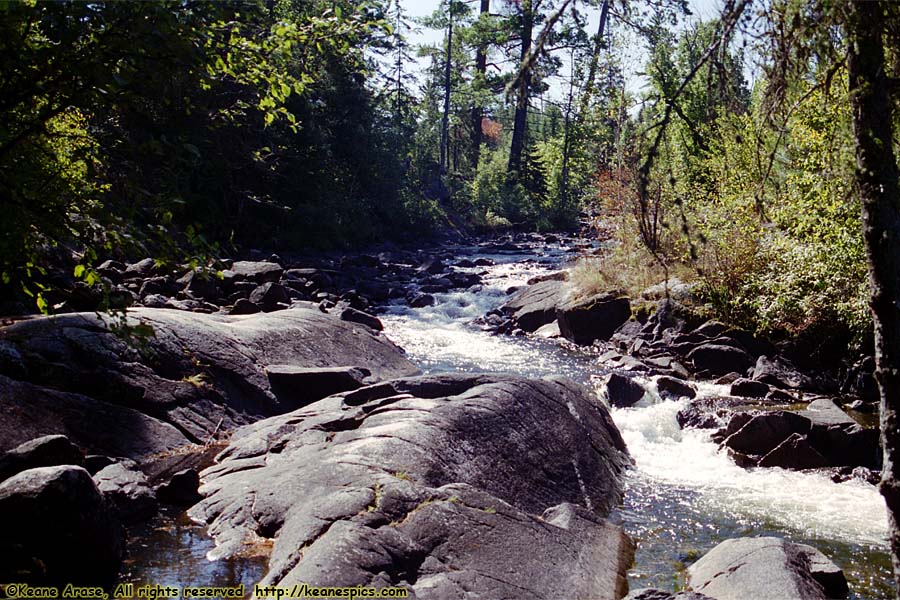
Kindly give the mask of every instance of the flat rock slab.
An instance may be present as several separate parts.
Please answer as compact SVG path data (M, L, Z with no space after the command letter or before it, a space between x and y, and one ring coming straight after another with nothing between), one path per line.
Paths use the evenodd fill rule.
M311 306L272 313L242 316L210 315L149 308L130 310L127 326L153 330L153 336L127 343L110 331L110 327L123 325L89 312L26 320L0 329L0 341L17 356L8 369L0 362L0 407L7 416L0 425L0 448L10 448L42 434L63 433L88 452L135 458L190 443L200 443L240 426L297 408L290 399L282 400L274 392L265 368L270 365L289 365L306 368L336 367L350 364L367 369L375 380L406 376L419 372L393 343L370 328L325 314Z
M204 471L203 501L190 510L191 517L207 524L218 545L214 556L230 555L263 538L275 538L265 585L305 582L314 585L404 585L420 598L556 597L561 589L576 597L613 598L624 596L633 545L620 528L601 519L617 502L622 492L621 475L631 462L620 435L605 408L587 390L565 378L530 380L510 376L465 374L422 377L390 381L329 397L299 410L239 429L217 464Z
M728 539L721 543L688 568L688 581L693 590L719 600L744 600L750 598L788 600L823 600L827 598L845 597L847 593L846 581L841 571L823 554L810 546L796 544L774 537ZM834 595L842 588L842 595Z

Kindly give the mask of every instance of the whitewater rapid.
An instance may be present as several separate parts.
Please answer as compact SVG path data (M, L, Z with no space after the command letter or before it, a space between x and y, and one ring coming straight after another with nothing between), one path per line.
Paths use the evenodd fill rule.
M657 395L652 377L641 380L651 392L635 407L611 411L636 464L627 480L625 501L616 518L639 540L638 560L632 577L639 583L658 583L666 578L657 574L683 558L731 536L774 533L800 541L814 542L842 558L845 570L872 594L852 597L877 598L886 574L887 518L884 503L874 486L855 480L835 484L826 473L805 473L774 468L746 470L734 464L710 438L710 430L680 429L675 416L687 401L664 401ZM484 269L459 269L470 271L487 271L481 286L468 291L434 295L437 303L431 307L415 309L398 303L381 316L387 336L407 351L409 358L427 372L461 371L510 373L528 376L566 375L595 388L602 398L603 375L609 372L594 353L568 349L551 340L491 335L472 325L471 321L503 303L509 288L525 285L529 278L556 270L563 255L556 253L536 262L521 256L488 255L498 263ZM699 383L698 397L727 396L727 386Z

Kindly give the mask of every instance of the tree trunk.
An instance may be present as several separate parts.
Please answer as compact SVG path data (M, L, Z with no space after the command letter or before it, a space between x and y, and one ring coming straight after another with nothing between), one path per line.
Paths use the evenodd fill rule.
M472 110L471 120L472 130L472 137L471 160L473 171L477 172L480 159L480 151L483 138L482 126L482 122L484 114L484 109L479 99L476 97L475 104ZM483 84L486 72L487 56L487 45L483 40L479 40L476 55L474 81ZM490 0L480 0L480 17L489 14ZM477 87L475 91L480 91Z
M602 5L597 34L594 38L594 44L586 82L581 100L581 105L579 109L579 118L586 114L589 104L594 92L597 71L599 66L599 59L600 53L603 47L603 37L608 16L609 4L609 0L604 0Z
M441 134L441 148L440 165L443 171L448 168L449 118L451 87L451 69L453 26L453 0L448 0L448 26L444 81L445 87Z
M900 590L900 466L900 421L897 414L900 409L900 181L893 145L892 107L887 77L882 34L884 15L883 3L855 0L848 8L846 32L849 43L848 70L857 165L855 178L860 195L871 292L870 306L874 322L876 373L880 391L881 433L884 461L880 490L886 502L889 516L892 561L896 588Z
M565 217L568 203L569 177L569 161L571 150L571 137L570 133L574 94L576 72L575 65L575 51L573 47L570 59L570 75L569 88L565 112L564 128L563 154L562 159L559 214L561 218Z
M531 78L531 67L522 69L517 85L516 106L512 139L508 164L508 171L517 175L520 173L525 144L528 106ZM521 60L523 65L527 63L531 49L534 19L532 0L522 0Z

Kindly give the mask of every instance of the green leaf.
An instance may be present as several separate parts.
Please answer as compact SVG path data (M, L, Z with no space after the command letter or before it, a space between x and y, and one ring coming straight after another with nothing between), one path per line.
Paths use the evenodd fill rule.
M74 277L78 278L82 278L85 272L85 266L81 264L75 266L74 273Z

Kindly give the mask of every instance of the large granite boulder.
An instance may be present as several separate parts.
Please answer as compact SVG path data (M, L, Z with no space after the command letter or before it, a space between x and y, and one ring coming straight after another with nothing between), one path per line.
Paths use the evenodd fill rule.
M527 332L533 332L543 326L556 320L556 309L562 298L565 284L557 280L544 280L529 286L513 295L500 309L505 314L512 318L517 327Z
M697 346L687 354L687 358L692 364L695 371L707 373L714 376L720 376L732 372L745 372L753 363L753 359L744 349L730 345L712 342Z
M613 292L598 294L585 299L577 299L569 300L557 306L556 315L562 336L580 345L588 345L597 340L609 340L619 327L630 319L631 313L631 307L628 298L618 293Z
M828 598L845 598L848 592L846 580L840 570L823 554L811 546L796 544L774 537L728 539L721 543L706 554L688 569L688 580L692 590L719 600L744 600L750 598L788 600L824 600Z
M720 433L724 446L739 454L745 463L756 466L802 469L829 467L862 467L877 469L880 465L879 433L877 429L862 427L832 401L826 398L821 398L809 404L804 411L769 411L752 414L733 414L726 430Z
M601 518L617 503L622 492L621 474L631 464L624 443L607 410L584 388L564 378L529 380L510 376L469 374L420 377L382 383L326 398L299 410L240 429L215 465L203 472L205 499L190 510L191 517L208 525L217 542L216 556L231 555L264 538L275 538L265 585L386 586L399 585L410 588L417 598L552 597L564 590L573 597L620 599L627 589L625 575L632 558L633 544L620 528Z
M300 406L291 394L279 396L266 370L269 365L289 365L305 368L352 366L368 369L370 381L409 375L418 371L394 344L370 328L323 313L311 306L270 313L245 316L209 315L158 309L129 310L127 323L93 314L72 314L21 321L0 330L0 340L14 349L19 359L8 372L0 371L0 408L6 417L0 421L0 448L10 448L39 435L62 433L88 452L135 458L190 443L201 443L241 426ZM110 328L123 332L124 326L132 333L153 331L151 336L126 342Z
M123 529L109 504L101 495L88 472L81 467L68 465L36 468L21 472L0 484L0 581L59 586L67 584L90 586L109 586L115 581L125 549Z

